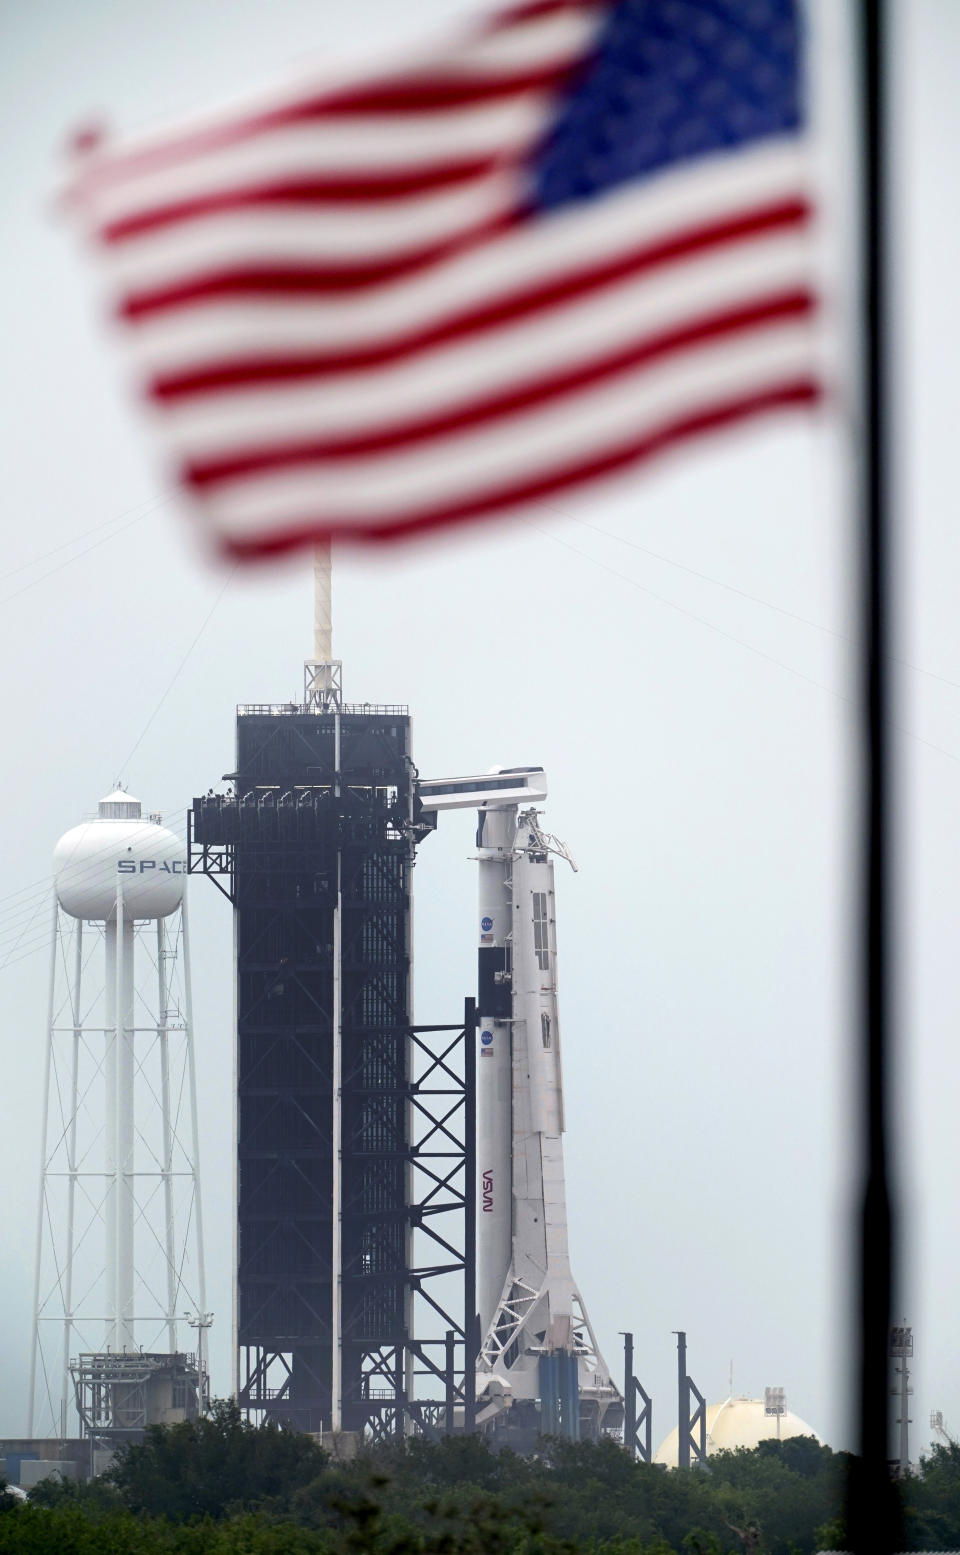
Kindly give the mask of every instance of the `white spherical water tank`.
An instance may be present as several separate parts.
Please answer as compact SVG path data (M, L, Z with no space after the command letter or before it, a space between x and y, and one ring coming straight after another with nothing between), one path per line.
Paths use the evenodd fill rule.
M119 789L99 802L98 818L71 829L60 840L54 851L55 886L60 907L71 917L86 920L110 921L116 917L118 885L122 886L123 917L130 920L161 919L174 912L182 904L186 875L186 861L183 844L175 834L156 822L142 817L140 802Z

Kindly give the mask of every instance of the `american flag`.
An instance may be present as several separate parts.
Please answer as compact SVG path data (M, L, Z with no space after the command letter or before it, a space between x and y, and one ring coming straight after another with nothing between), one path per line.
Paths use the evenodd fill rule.
M279 97L127 145L95 144L83 152L73 192L108 266L113 299L167 454L206 534L225 552L244 557L341 536L382 537L526 509L542 500L608 478L685 441L759 415L814 403L822 394L801 0L533 0L483 19L381 73L291 88Z

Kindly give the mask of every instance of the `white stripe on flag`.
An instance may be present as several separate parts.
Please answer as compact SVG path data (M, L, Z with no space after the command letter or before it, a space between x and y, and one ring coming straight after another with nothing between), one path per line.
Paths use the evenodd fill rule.
M217 191L242 189L251 183L277 177L344 175L414 169L444 159L518 154L535 141L550 101L549 94L539 92L515 99L431 115L307 123L285 127L267 139L240 143L226 150L153 174L146 174L114 188L79 190L86 213L97 227L160 205Z
M551 471L569 461L596 456L623 441L713 403L812 376L810 332L808 324L785 326L739 344L711 345L634 378L595 389L560 407L554 405L512 419L506 432L485 428L446 439L442 445L313 469L248 477L203 499L203 511L229 539L252 539L295 522L345 520L358 524L401 522L406 514L471 496L486 486L500 487Z
M396 329L412 329L451 312L479 306L526 284L547 285L580 267L618 258L635 247L803 192L808 180L808 163L791 142L742 153L716 162L709 170L691 167L641 186L628 185L585 207L561 208L416 276L362 294L326 298L215 300L139 320L129 336L147 373L185 369L223 352L292 349L307 350L377 341ZM107 254L107 268L112 280L112 255Z
M626 282L478 340L469 339L433 349L407 363L354 372L321 383L276 384L264 389L217 393L164 407L161 427L172 448L180 455L223 454L276 440L283 442L345 430L374 429L381 423L453 408L478 396L522 385L534 376L558 372L595 359L634 340L688 324L720 310L768 298L810 284L808 245L798 235L774 233L760 240Z
M464 77L519 78L537 69L562 69L586 54L604 19L602 8L588 8L545 16L480 39L468 33L458 47L433 52L422 48L375 75L300 81L281 96L248 104L244 113L213 113L126 145L122 142L88 154L79 171L74 190L104 219L159 201L212 188L228 188L281 167L289 172L393 166L411 160L434 160L440 150L447 156L524 143L516 128L530 122L529 103L546 101L546 94L525 91L518 97L438 113L369 115L345 120L319 118L295 124L282 124L205 149L195 139L229 131L247 119L287 112L292 105L332 91L339 95L389 79L424 80L432 86Z
M119 246L110 259L114 285L123 290L139 291L179 284L229 262L230 269L245 265L316 264L395 257L456 235L469 225L479 225L516 207L521 189L516 172L499 170L464 187L395 204L361 206L334 213L301 211L263 207L214 216Z

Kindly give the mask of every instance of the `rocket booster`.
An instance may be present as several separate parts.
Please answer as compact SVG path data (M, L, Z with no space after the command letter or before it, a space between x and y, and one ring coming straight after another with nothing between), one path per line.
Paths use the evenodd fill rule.
M533 820L513 808L481 812L479 831L479 1022L477 1068L478 1213L477 1274L481 1332L486 1332L497 1310L515 1248L540 1284L549 1269L566 1271L567 1257L561 1136L564 1127L556 971L556 926L553 861Z
M480 812L478 837L479 885L479 1013L477 1072L478 1190L477 1282L482 1341L477 1377L478 1421L497 1430L512 1418L518 1428L577 1437L583 1428L595 1437L618 1427L623 1417L622 1403L600 1352L569 1263L562 1137L565 1128L558 1001L554 854L573 862L565 846L541 830L536 810L512 805Z
M512 1208L510 1204L510 1130L512 1126L512 1060L510 1056L510 1018L513 1012L510 988L510 878L516 810L480 810L478 829L479 889L478 1010L478 1053L476 1057L476 1246L476 1301L484 1334L496 1308L510 1264L510 1236L512 1232Z
M484 1429L599 1437L623 1424L623 1403L601 1354L569 1262L562 1139L564 1116L558 1001L554 855L573 861L564 845L541 829L535 804L546 796L546 779L540 768L501 768L483 776L421 781L417 789L425 811L478 806L478 1023L476 1035L476 1271L481 1340L476 1382L479 1425Z
M476 1073L477 1117L477 1217L477 1298L481 1332L485 1332L497 1308L511 1257L512 1217L511 1194L512 1072L511 905L510 892L516 811L509 809L479 813L478 835L479 886L478 1013Z

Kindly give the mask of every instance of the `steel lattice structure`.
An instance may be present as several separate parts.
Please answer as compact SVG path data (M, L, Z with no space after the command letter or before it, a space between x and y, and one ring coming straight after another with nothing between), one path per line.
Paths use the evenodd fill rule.
M468 1312L473 1312L473 1121L472 1010L454 1026L413 1028L411 1021L410 887L415 845L432 826L418 819L407 709L400 707L325 707L304 703L239 708L233 791L197 798L189 820L189 868L210 875L235 905L237 991L237 1131L236 1392L244 1410L311 1430L366 1430L375 1436L402 1430L405 1419L430 1432L472 1417L473 1364L464 1366ZM416 1402L417 1377L433 1379L433 1399Z

